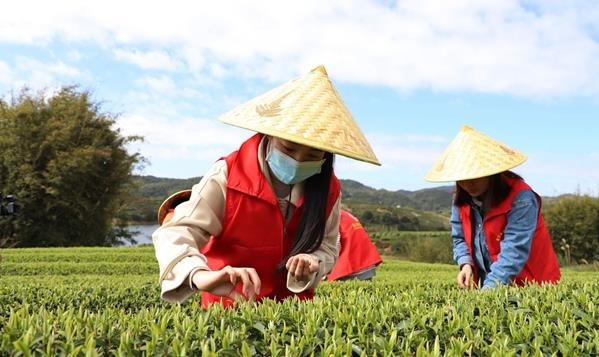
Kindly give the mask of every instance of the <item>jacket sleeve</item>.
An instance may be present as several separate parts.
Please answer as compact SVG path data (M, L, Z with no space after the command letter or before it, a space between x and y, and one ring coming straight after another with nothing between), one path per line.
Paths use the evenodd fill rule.
M325 234L321 247L311 254L319 263L319 270L312 274L311 278L307 281L297 281L288 272L287 279L287 288L294 293L299 293L311 288L315 288L322 279L327 274L331 271L337 259L339 252L337 241L339 234L340 212L339 213L340 201L340 196L335 203L327 220L325 228Z
M483 289L492 288L499 284L507 284L521 272L530 254L530 250L534 233L536 229L539 207L537 199L534 193L528 189L519 193L515 198L512 204L512 207L507 217L507 224L504 231L504 237L500 244L500 252L498 256L497 261L492 264L483 284Z
M224 214L224 210L226 179L226 163L222 160L216 162L211 169L202 179L199 183L193 186L190 200L182 203L176 207L172 219L156 230L152 236L156 256L159 266L159 282L161 286L161 297L166 301L175 303L184 301L192 295L194 291L188 281L189 274L193 271L198 269L209 270L205 256L198 251L207 243L211 236L218 236L222 230L222 221Z

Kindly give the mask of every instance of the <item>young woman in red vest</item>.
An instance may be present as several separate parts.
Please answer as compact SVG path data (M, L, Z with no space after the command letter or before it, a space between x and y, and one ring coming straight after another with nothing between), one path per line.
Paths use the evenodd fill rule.
M383 261L376 247L371 240L367 232L357 218L345 210L340 209L339 244L339 256L332 270L327 276L327 281L340 280L349 280L353 279L364 280L372 279L376 271L376 267Z
M318 67L306 75L293 80L238 107L220 118L222 122L258 132L233 152L217 161L199 183L192 188L189 199L175 207L171 218L152 235L160 271L161 297L170 302L181 302L200 290L202 294L202 305L206 307L217 302L230 307L236 300L272 298L278 301L294 296L303 299L312 298L315 286L332 268L338 253L336 245L339 221L340 186L333 169L334 153L364 161L379 164L370 146L347 110L323 67ZM169 205L178 200L176 196L167 199L159 211L159 222L163 220Z
M456 181L456 190L451 218L454 258L460 268L457 278L459 288L470 288L479 286L483 289L493 288L499 285L515 284L520 286L530 282L541 283L557 283L561 277L556 255L541 212L541 197L530 188L521 177L508 170L521 164L526 160L526 156L487 136L465 125L425 178L434 182Z

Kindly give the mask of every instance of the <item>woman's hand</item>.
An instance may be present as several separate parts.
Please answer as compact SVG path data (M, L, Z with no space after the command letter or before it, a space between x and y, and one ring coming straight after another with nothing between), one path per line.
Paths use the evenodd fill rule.
M312 256L308 254L297 254L297 255L290 257L286 264L286 268L293 278L300 281L305 281L309 279L311 275L319 270L319 262Z
M459 287L463 289L468 288L473 288L474 286L472 279L473 279L473 270L471 265L469 264L464 264L461 269L457 276L457 282Z
M192 281L197 289L219 296L229 297L235 299L240 298L244 300L248 299L253 300L260 292L261 282L259 277L254 268L238 267L225 266L221 270L213 271L200 270L195 272L192 277ZM242 295L236 292L235 287L239 281L242 285Z

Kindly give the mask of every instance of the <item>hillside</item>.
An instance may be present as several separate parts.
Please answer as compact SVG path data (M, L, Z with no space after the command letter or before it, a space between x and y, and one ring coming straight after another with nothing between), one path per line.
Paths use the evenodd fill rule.
M450 207L452 186L414 191L403 190L393 191L372 188L352 180L341 180L344 207L351 211L362 220L364 224L377 230L390 229L413 230L441 230L448 229L448 214ZM138 222L154 222L157 209L162 201L171 194L180 190L190 188L202 178L200 177L185 179L162 178L153 176L136 176L138 187L137 191L133 193L131 204L125 211L130 220Z
M200 177L185 179L162 178L153 176L135 176L134 178L137 190L131 193L131 198L128 204L122 210L121 217L126 218L127 221L135 223L145 223L152 224L156 222L156 216L158 208L165 198L173 193L181 190L190 188L202 178Z
M387 206L397 207L398 206L419 210L430 211L442 211L450 209L453 186L444 186L436 188L413 191L401 190L395 191L391 191L383 189L375 189L353 180L341 180L343 197L344 200Z

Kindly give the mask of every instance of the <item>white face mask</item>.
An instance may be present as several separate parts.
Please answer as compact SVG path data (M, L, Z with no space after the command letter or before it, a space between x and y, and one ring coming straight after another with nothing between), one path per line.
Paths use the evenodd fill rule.
M325 161L325 159L314 161L308 161L300 162L285 154L273 146L269 152L266 159L273 174L282 182L288 184L295 184L301 182L310 177L321 172L322 165Z

